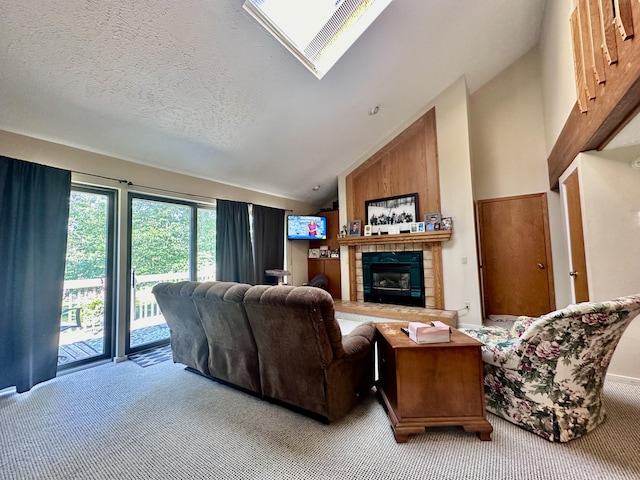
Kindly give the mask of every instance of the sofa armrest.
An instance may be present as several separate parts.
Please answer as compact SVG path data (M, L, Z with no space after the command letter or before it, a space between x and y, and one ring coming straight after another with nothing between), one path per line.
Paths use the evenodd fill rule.
M476 329L461 329L462 332L478 340L484 344L482 348L482 356L483 362L496 366L509 369L516 369L520 360L520 354L519 350L520 344L520 338L512 336L508 330L502 327L483 327Z
M342 337L343 348L345 352L345 360L358 359L369 354L373 345L375 334L375 325L372 323L365 323L355 328L348 334Z
M538 319L537 317L519 316L515 321L510 331L511 336L516 337L522 337L523 333L530 327L532 323Z

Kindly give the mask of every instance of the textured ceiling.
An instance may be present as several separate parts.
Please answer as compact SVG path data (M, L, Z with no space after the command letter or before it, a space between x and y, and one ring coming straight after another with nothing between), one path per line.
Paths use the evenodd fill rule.
M1 0L0 5L0 129L18 133L158 167L320 205L336 195L336 176L412 117L463 74L473 92L538 43L545 0L395 0L321 81L316 78L242 9L243 0L138 0L134 2L101 0ZM366 115L369 109L379 103L381 112L375 116Z

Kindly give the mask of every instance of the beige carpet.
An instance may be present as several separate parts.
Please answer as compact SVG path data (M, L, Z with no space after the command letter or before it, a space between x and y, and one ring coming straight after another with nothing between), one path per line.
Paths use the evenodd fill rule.
M552 444L492 415L488 417L494 427L493 442L482 442L459 427L429 428L424 434L412 436L407 444L396 444L386 416L373 392L343 420L328 426L184 370L182 366L167 361L143 369L131 362L109 363L58 378L21 395L6 393L0 396L0 479L382 479L511 479L640 479L640 386L609 382L605 391L609 417L601 427L581 439L565 444Z

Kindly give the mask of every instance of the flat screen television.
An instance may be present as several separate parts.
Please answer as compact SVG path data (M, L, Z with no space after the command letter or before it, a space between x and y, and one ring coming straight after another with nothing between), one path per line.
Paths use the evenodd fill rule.
M308 215L304 216L300 215L289 215L287 218L287 234L288 240L322 240L327 238L327 221L325 216L320 216Z

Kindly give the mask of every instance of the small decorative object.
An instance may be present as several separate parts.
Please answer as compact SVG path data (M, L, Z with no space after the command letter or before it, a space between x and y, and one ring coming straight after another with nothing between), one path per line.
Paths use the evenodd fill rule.
M399 232L409 232L411 223L416 222L417 218L418 193L403 195L365 201L365 209L367 217L367 223L372 226L372 234L382 234L391 233L389 229L391 225L399 225Z
M441 212L432 212L430 213L426 213L424 219L425 217L425 230L428 231L440 230L441 218Z
M441 229L444 230L451 230L452 228L452 217L443 217L441 221Z
M329 256L329 250L328 246L324 245L325 246L320 246L320 258L328 258Z
M343 226L340 232L341 236L342 237L346 237L347 235L348 230L346 225L343 225Z
M417 223L414 222L410 224L410 232L413 233L417 232Z
M330 251L330 258L340 258L340 251L339 249L335 249Z
M425 230L425 223L423 222L417 222L417 232L424 232Z
M450 342L450 327L446 324L440 321L434 321L428 324L420 322L409 322L408 326L409 334L409 338L415 342L420 344L429 343L433 343Z
M371 225L365 225L364 230L364 236L371 236L372 234L372 230Z
M361 220L349 220L349 225L348 236L360 236L361 232Z
M318 248L311 248L309 249L308 258L320 258L320 249Z

